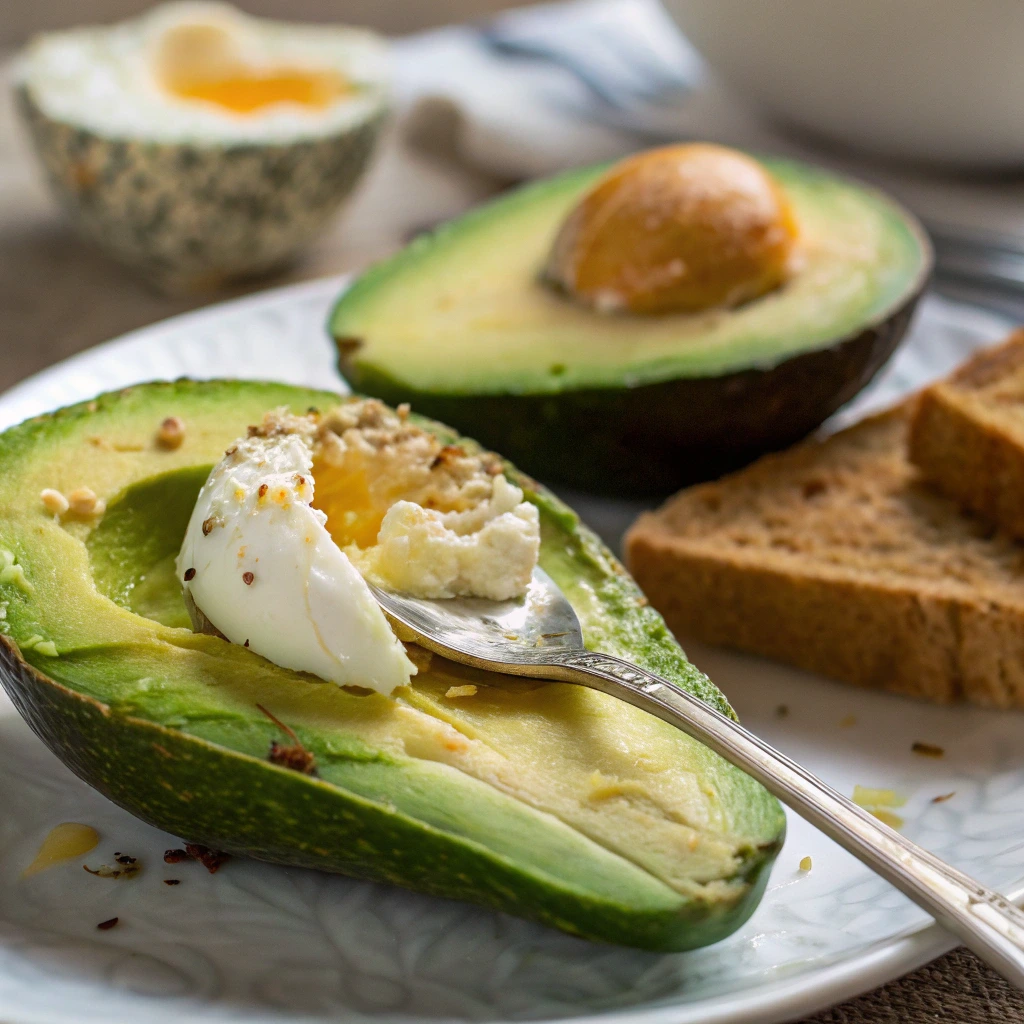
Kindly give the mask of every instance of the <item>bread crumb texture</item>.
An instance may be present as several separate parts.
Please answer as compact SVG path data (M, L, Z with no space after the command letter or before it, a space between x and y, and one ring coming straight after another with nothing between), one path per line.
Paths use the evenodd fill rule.
M713 483L690 488L638 520L626 538L627 560L639 583L673 629L683 637L752 652L848 682L942 702L965 699L987 706L1024 707L1024 549L982 522L962 515L957 504L928 488L905 454L913 407L909 403L826 439L806 442Z

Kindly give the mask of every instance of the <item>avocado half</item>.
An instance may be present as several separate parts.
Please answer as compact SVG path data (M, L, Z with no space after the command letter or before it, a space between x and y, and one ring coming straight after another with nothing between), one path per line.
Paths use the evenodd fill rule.
M761 786L691 738L623 702L584 687L500 677L435 658L394 697L359 696L309 675L286 670L218 637L192 632L173 564L198 490L226 446L272 407L328 409L345 398L283 385L230 381L141 385L25 422L0 435L0 675L17 708L47 745L83 779L131 813L187 840L255 858L388 882L517 914L584 937L654 950L681 950L717 941L738 927L756 907L785 832L782 808ZM572 600L591 648L627 657L668 677L729 715L727 700L686 657L624 569L567 507L509 465L507 471L541 512L543 566ZM98 522L66 516L59 522L43 508L39 492L85 485L108 502ZM260 705L289 727L315 759L315 776L269 761L272 742L289 742ZM186 421L185 443L171 452L155 444L156 427L170 414ZM474 446L438 424L421 421L446 441ZM477 685L472 697L448 698L450 686Z
M617 494L663 493L728 471L805 436L870 382L904 335L931 270L931 249L924 231L910 214L876 191L808 166L780 160L763 160L791 201L800 229L800 261L786 285L741 307L690 314L638 315L601 313L579 305L542 282L541 273L561 221L608 167L589 167L524 187L455 220L366 272L341 295L329 319L342 373L356 389L393 403L404 402L465 430L545 479Z

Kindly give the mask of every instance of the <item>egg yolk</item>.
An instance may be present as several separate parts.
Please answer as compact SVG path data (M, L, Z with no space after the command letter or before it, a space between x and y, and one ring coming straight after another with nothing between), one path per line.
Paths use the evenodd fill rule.
M455 445L442 448L433 459L424 457L422 449L406 449L400 440L370 453L350 445L340 459L334 454L314 456L313 469L315 488L313 506L327 515L326 528L336 544L343 549L353 543L364 549L376 545L385 515L399 501L407 500L439 513L464 512L491 494L492 477L482 469L464 470L457 483L446 467L446 453L453 452L456 459L465 458L465 453ZM487 485L480 494L479 482L482 478Z
M781 285L789 274L798 228L788 197L763 165L740 152L711 144L688 144L661 148L636 155L617 164L579 201L562 225L550 252L544 278L576 301L605 312L649 314L695 312L716 307L729 307L758 297Z
M154 76L162 87L178 98L215 104L225 110L242 115L252 114L275 104L289 103L315 110L323 109L355 91L354 84L338 71L330 68L261 67L254 64L241 41L229 27L222 24L186 21L167 29L158 40L151 59Z
M323 109L352 92L352 84L339 73L332 71L311 72L285 69L263 74L241 72L227 77L174 83L170 90L180 98L210 102L237 114L249 114L278 103L291 103L314 109Z
M361 460L350 456L342 466L328 466L314 460L313 472L316 483L314 506L328 515L327 529L335 543L342 549L353 542L363 548L372 546L376 541L381 524L389 506L385 499L371 493L370 477Z

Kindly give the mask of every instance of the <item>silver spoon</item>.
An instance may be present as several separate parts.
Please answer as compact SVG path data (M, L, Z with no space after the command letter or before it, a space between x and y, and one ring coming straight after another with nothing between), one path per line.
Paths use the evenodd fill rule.
M413 598L370 587L398 635L454 661L505 674L554 679L588 686L615 696L683 730L749 774L790 807L903 892L1016 987L1024 988L1024 914L1003 896L973 880L902 836L741 726L671 682L618 658L585 649L576 613L555 583L538 567L525 599L506 602L466 599L434 601Z

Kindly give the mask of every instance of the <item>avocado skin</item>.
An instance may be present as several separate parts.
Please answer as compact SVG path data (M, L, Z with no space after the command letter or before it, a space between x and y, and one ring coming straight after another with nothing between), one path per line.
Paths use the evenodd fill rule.
M431 895L464 900L551 926L584 938L655 951L687 950L721 940L742 924L758 905L782 839L761 850L742 875L748 886L738 903L696 904L655 914L565 891L468 840L459 840L380 805L347 793L341 800L336 786L236 753L145 720L121 714L42 675L19 657L15 645L0 635L0 679L20 714L49 749L89 785L140 819L191 842L269 862L316 869L397 885Z
M491 448L496 448L540 478L596 493L620 496L662 496L742 467L766 452L784 449L806 436L868 384L893 353L907 331L925 283L884 321L825 348L803 353L767 369L748 369L716 377L684 378L620 389L583 389L554 394L450 395L413 390L370 366L358 364L344 346L339 346L339 370L355 389L395 405L406 401L426 415L457 426Z
M489 848L481 842L411 816L384 800L370 799L342 785L273 765L267 760L138 715L134 704L106 703L82 691L73 650L42 662L50 677L24 659L10 637L0 634L0 681L36 735L84 781L140 819L192 842L270 862L318 869L401 886L432 895L460 899L520 916L586 938L661 952L690 949L721 940L741 925L757 906L784 838L785 820L776 801L759 788L728 766L734 792L746 792L749 829L762 838L743 852L728 889L700 896L680 894L657 882L610 893L588 883L587 873L553 865L550 873ZM13 461L28 454L53 429L87 418L124 400L159 404L187 391L199 396L212 389L267 392L267 406L282 401L282 389L274 385L180 382L139 386L26 422L3 436ZM666 673L685 668L687 689L731 715L727 701L704 675L687 663L655 612L644 605L628 636L650 638L647 664ZM510 466L509 475L533 494L552 527L575 544L573 557L611 557L567 507ZM636 587L619 566L608 586L635 601ZM296 403L328 402L332 397L294 389ZM448 440L457 437L439 424L427 424ZM102 646L80 649L87 656Z

